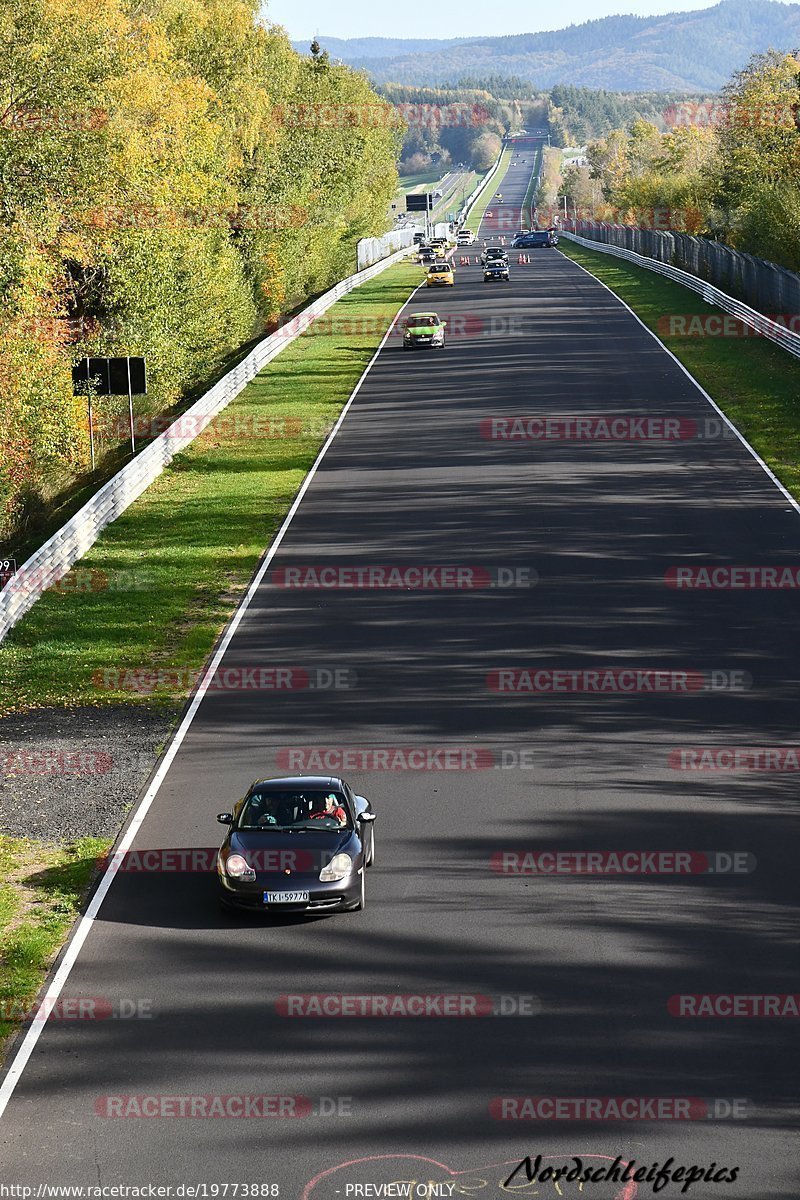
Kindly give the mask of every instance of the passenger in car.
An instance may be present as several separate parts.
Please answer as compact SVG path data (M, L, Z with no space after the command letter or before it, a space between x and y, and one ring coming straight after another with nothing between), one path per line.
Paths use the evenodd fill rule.
M345 811L338 802L338 797L332 793L325 796L324 806L315 811L310 814L311 819L318 818L333 817L343 825L347 823L347 815Z

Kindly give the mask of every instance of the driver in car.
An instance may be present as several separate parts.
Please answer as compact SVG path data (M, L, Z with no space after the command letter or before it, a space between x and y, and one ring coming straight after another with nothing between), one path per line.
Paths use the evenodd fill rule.
M275 801L267 797L262 797L257 823L258 827L263 827L277 824L277 818L275 814Z
M335 819L342 825L346 824L347 820L347 815L345 811L338 802L338 797L332 793L325 796L325 807L311 814L311 819L331 817Z

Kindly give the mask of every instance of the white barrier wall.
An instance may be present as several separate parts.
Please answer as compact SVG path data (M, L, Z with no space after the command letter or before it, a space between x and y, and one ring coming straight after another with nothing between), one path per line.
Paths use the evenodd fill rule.
M249 354L114 476L61 528L24 563L0 593L0 642L47 588L62 578L74 563L94 545L104 528L124 512L164 470L175 454L191 443L214 417L236 398L261 369L307 328L313 320L346 294L378 274L405 255L406 249L400 249L382 261L340 282L276 332L262 340Z
M361 239L357 245L357 270L361 271L379 262L402 248L407 247L413 244L415 229L408 228L393 230L378 238Z

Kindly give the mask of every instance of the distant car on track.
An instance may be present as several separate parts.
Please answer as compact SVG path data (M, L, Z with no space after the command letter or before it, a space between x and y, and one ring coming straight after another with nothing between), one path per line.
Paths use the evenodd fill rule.
M443 349L445 345L445 333L446 323L440 319L437 313L428 311L415 313L406 318L403 335L403 350L412 350L416 348L434 348Z
M367 798L355 794L343 779L325 775L256 780L231 812L218 813L217 821L230 827L216 859L220 903L225 907L263 913L279 911L285 913L359 910L365 907L365 869L375 861L374 812Z

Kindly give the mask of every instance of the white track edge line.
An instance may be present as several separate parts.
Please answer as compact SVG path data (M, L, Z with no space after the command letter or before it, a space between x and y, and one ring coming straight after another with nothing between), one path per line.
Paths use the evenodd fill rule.
M592 278L610 293L633 317L675 363L722 419L765 472L778 489L795 510L800 514L800 505L744 436L689 370L657 335L613 289L581 264L559 250L559 254ZM607 256L613 259L617 256Z
M32 1024L13 1058L0 1087L0 1117L1 1119L51 1013L68 978L126 853L138 832L186 736L210 682L261 582L288 530L304 496L356 397L394 329L401 314L422 285L418 284L397 311L381 341L356 384L341 413L302 484L279 530L260 565L247 592L240 602L226 629L215 653L204 673L185 716L174 735L153 779L139 803L120 843L112 856L84 914L79 920Z

